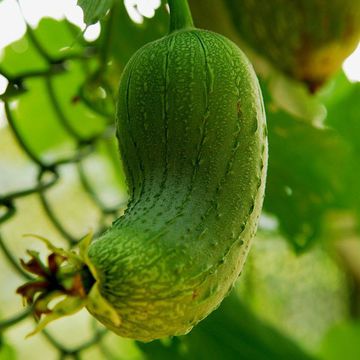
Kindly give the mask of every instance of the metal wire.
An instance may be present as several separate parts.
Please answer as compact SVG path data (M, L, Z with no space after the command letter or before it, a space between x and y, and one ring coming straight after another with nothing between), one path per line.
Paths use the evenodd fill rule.
M18 145L37 170L37 177L34 185L17 191L0 194L0 226L8 222L16 216L27 216L17 209L17 200L31 196L37 195L40 203L45 213L58 232L67 241L69 248L77 243L78 239L59 218L48 198L49 191L59 183L62 166L69 164L74 164L83 190L98 209L102 215L96 230L101 231L104 227L104 219L108 216L115 217L119 212L121 205L110 207L103 202L89 180L84 163L85 159L96 152L98 142L105 142L107 151L111 152L115 151L109 145L109 133L113 134L113 119L107 113L96 108L84 95L83 84L79 84L79 92L77 101L79 101L107 124L103 132L88 137L78 133L71 120L67 116L61 104L58 100L54 85L55 78L70 71L65 64L69 61L80 61L83 65L83 69L88 69L89 53L98 57L98 68L88 77L100 74L107 62L107 51L106 37L99 50L92 46L85 47L82 54L65 56L54 58L50 55L38 40L35 31L27 25L27 38L33 47L48 65L46 70L26 72L15 76L9 74L0 67L0 74L8 80L7 90L0 97L0 101L4 102L5 112L9 127ZM31 134L23 134L17 120L12 102L28 91L25 85L26 81L34 77L43 79L49 100L56 120L76 145L73 155L67 158L61 158L54 161L47 160L35 151L31 139ZM75 348L66 348L57 337L45 329L42 334L58 353L58 359L72 358L79 359L83 351L97 344L100 350L107 356L107 349L101 343L107 331L94 325L91 329L92 334L91 338ZM21 267L17 257L11 251L8 245L10 241L0 232L0 250L7 261L12 270L25 280L32 278ZM4 332L31 316L31 308L27 308L7 318L0 320L0 331ZM112 152L109 156L110 163L114 166L120 166L119 160ZM74 35L75 41L84 41L78 38ZM44 136L51 136L51 134L44 134ZM113 99L113 94L108 95Z

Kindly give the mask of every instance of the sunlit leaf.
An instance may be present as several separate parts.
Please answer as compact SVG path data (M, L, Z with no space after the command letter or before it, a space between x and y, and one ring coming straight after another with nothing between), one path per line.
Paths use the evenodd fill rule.
M7 46L3 51L2 55L0 55L1 69L5 72L10 76L15 77L23 75L25 73L33 73L40 72L48 70L50 66L47 62L38 52L31 42L27 33L23 38Z
M78 5L81 6L84 12L84 22L88 25L94 24L95 23L103 17L111 7L113 3L113 0L78 0Z
M62 58L65 56L74 56L82 54L84 52L84 48L79 41L81 38L81 30L66 20L57 21L50 18L43 18L33 32L41 46L52 59L57 59Z
M96 113L79 99L80 89L89 74L84 68L81 62L77 61L72 61L67 64L68 71L51 78L45 80L46 91L55 110L60 121L70 124L71 130L68 128L72 134L76 134L80 137L89 138L104 131L106 124L106 118Z
M75 151L76 145L58 120L56 112L51 103L47 89L46 82L43 78L34 78L27 80L25 84L27 91L17 100L10 103L13 113L14 121L20 133L24 138L33 152L40 154L47 153L45 156L49 158L53 156L54 152L66 156Z

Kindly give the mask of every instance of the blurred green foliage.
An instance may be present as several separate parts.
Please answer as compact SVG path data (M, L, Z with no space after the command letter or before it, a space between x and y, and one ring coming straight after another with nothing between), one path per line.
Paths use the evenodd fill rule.
M16 354L14 349L9 345L5 342L1 334L0 335L0 360L15 360L16 358Z
M359 340L360 336L360 322L351 322L343 324L337 325L331 329L325 337L322 345L321 352L322 357L327 360L336 360L340 359L345 360L352 360L360 358L360 344Z
M113 0L79 0L77 1L78 5L82 7L84 12L84 22L88 25L94 24L95 23L106 14L106 12L110 9L113 4Z

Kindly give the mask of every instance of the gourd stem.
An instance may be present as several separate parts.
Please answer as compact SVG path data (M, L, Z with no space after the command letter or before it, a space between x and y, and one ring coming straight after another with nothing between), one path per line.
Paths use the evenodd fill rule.
M189 5L187 0L168 0L168 4L170 8L170 32L181 30L194 27L193 21Z

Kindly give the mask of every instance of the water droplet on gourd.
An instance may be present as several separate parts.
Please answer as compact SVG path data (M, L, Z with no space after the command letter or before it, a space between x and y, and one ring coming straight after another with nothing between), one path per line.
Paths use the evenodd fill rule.
M219 243L217 242L219 241L214 241L210 244L214 247L217 247Z

